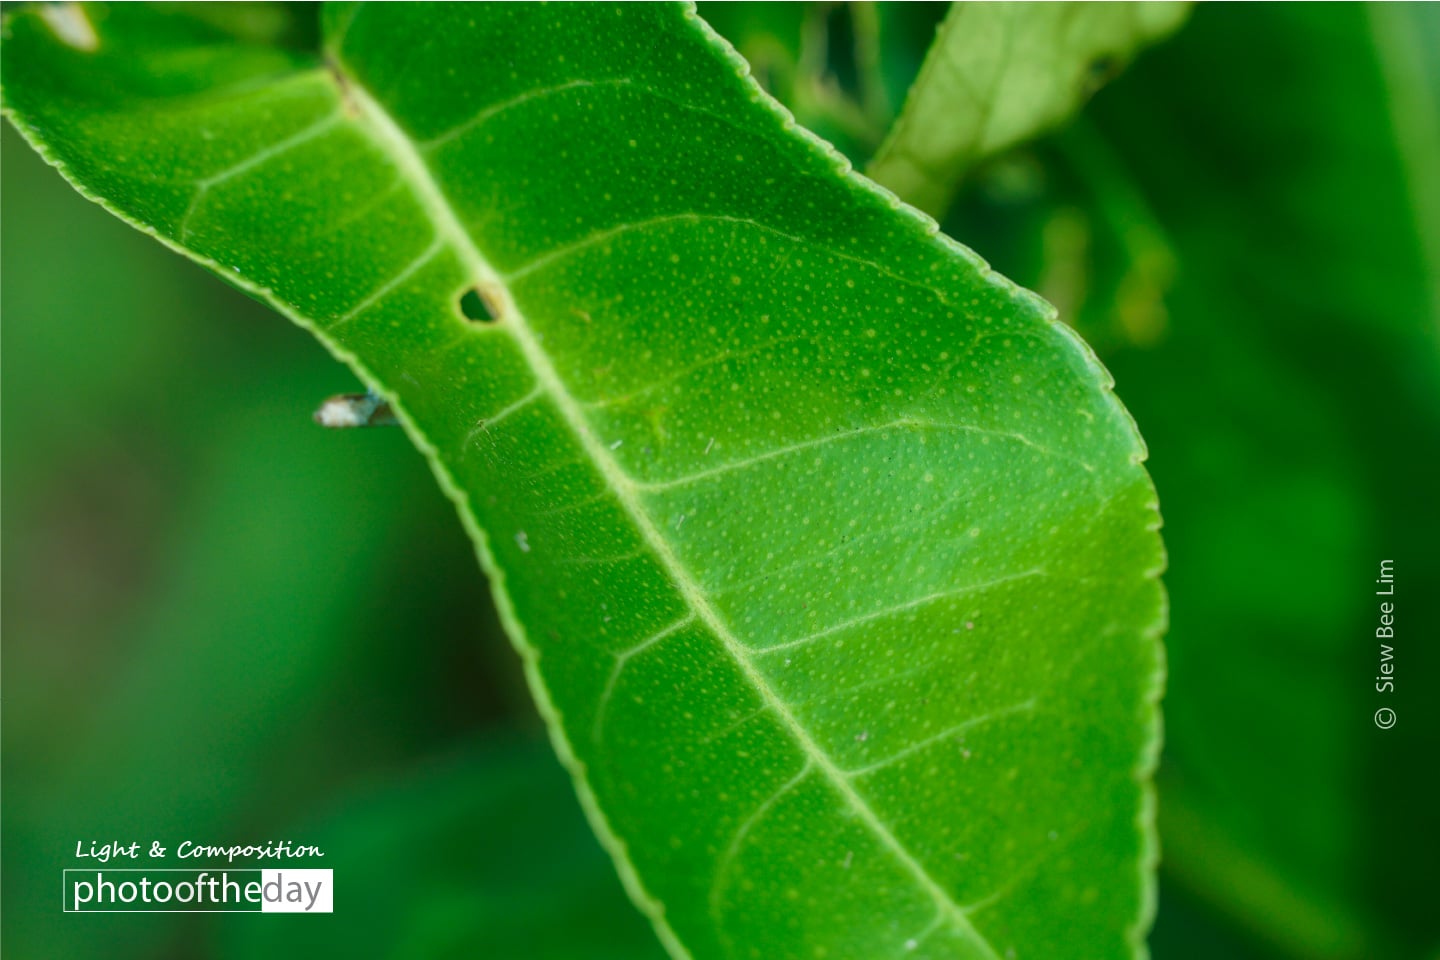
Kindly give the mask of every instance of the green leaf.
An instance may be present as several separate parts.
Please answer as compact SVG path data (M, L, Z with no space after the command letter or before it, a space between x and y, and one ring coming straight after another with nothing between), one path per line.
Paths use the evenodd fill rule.
M1435 861L1432 765L1410 763L1440 737L1440 710L1423 684L1407 684L1392 697L1375 692L1378 562L1388 558L1405 570L1408 636L1440 636L1440 607L1417 600L1440 595L1434 492L1440 481L1440 355L1434 298L1435 266L1424 241L1435 210L1422 202L1437 167L1424 163L1428 186L1411 182L1407 130L1435 126L1433 110L1407 115L1436 77L1392 75L1395 34L1383 21L1395 17L1406 46L1440 40L1440 23L1426 6L1275 5L1232 10L1204 6L1163 57L1148 57L1093 110L1098 132L1112 142L1176 243L1183 274L1170 300L1172 334L1149 351L1118 354L1111 360L1156 453L1156 475L1166 493L1168 537L1177 561L1170 583L1176 602L1161 809L1166 864L1176 879L1294 957L1402 958L1432 954L1437 936L1429 889ZM1410 643L1407 672L1432 676L1440 664L1434 644ZM1371 717L1383 705L1403 714L1404 726L1378 731ZM1214 76L1209 68L1218 49L1229 50L1235 67Z
M404 957L523 957L529 960L644 960L664 955L645 921L630 907L608 859L591 834L566 777L543 741L499 740L429 764L396 788L379 789L352 799L328 819L290 832L325 851L324 865L343 878L344 908L289 927L262 916L225 918L226 956L238 959L290 956Z
M1433 492L1440 485L1440 356L1432 290L1437 273L1423 240L1440 207L1423 201L1440 165L1405 155L1410 130L1435 127L1423 93L1436 89L1434 67L1392 76L1391 56L1440 42L1440 20L1424 5L1227 7L1210 4L1160 54L1144 57L1053 144L1035 151L1032 195L1003 197L990 170L969 181L947 225L962 236L989 227L987 251L1010 276L1043 290L1060 265L1033 242L1046 219L1073 215L1092 225L1092 245L1081 253L1082 329L1110 365L1154 455L1154 477L1165 495L1173 621L1169 635L1165 757L1159 779L1163 874L1212 913L1291 957L1404 958L1430 954L1436 931L1428 892L1435 847L1423 841L1437 775L1409 761L1440 735L1440 703L1415 684L1390 697L1372 689L1378 658L1370 585L1381 557L1405 568L1408 597L1440 595L1434 545L1440 533ZM1129 240L1139 233L1164 236L1180 270L1164 301L1169 318L1144 339L1101 327L1119 272L1103 246L1109 232ZM1406 622L1411 637L1440 635L1440 606L1410 602ZM1406 653L1410 675L1440 670L1435 647L1422 644ZM1377 730L1371 716L1383 704L1404 712L1404 729ZM1211 68L1220 49L1234 66L1218 74ZM1211 946L1195 955L1234 956L1239 952ZM998 243L1001 217L1014 244ZM1161 886L1161 929L1170 905Z
M771 3L761 0L698 3L698 11L710 26L730 42L749 64L755 80L793 114L797 122L823 138L859 166L878 148L894 118L894 110L920 67L918 49L922 55L944 10L941 5L884 5L863 1L841 4L826 2ZM915 40L917 21L923 38ZM898 84L899 94L892 97L891 90Z
M404 5L326 8L326 55L249 43L201 22L137 6L77 8L97 42L74 46L32 12L10 17L3 66L6 111L81 190L305 326L392 403L472 532L556 746L631 894L675 956L1134 956L1149 922L1154 854L1147 783L1156 753L1162 548L1143 448L1103 369L1042 301L1009 283L800 129L746 77L745 65L687 7L667 6ZM490 315L470 320L459 302L474 290Z
M961 178L978 162L1061 124L1138 50L1176 30L1188 14L1190 4L1181 2L1069 3L956 3L943 23L896 124L867 171L871 177L916 206L938 216L948 207Z
M400 435L376 438L360 477L345 444L315 444L315 427L294 413L346 378L304 335L75 195L8 127L4 131L4 448L5 670L25 679L6 690L5 714L25 718L3 731L6 918L0 954L25 957L144 958L174 949L173 915L106 914L78 926L54 910L54 877L74 860L77 838L152 837L173 846L182 838L265 836L326 795L329 783L372 771L417 748L416 712L401 710L408 675L442 679L440 629L411 647L413 667L393 641L416 628L414 611L436 606L435 573L402 568L407 528L428 526L430 555L452 566L467 559L464 537L433 537L450 506L426 490L427 472ZM150 861L153 867L195 866L194 861ZM379 600L380 582L404 599ZM367 511L377 501L397 509Z

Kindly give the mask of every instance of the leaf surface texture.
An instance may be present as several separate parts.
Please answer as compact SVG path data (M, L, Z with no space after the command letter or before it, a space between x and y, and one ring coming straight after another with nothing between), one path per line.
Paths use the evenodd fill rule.
M97 48L76 47L33 13L11 17L4 66L6 107L17 124L84 192L303 324L392 402L473 534L556 745L631 894L676 957L1132 957L1148 923L1153 852L1147 782L1156 749L1162 554L1142 446L1103 369L1042 301L1009 283L804 132L748 79L743 63L687 7L403 5L326 8L323 55L240 36L225 26L143 9L85 7ZM489 315L470 320L458 305L473 290Z

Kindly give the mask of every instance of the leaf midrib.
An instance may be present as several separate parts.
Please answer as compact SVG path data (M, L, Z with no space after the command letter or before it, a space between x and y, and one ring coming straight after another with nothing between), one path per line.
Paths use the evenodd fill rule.
M844 772L801 725L788 706L758 670L743 643L736 637L705 595L699 582L675 553L643 503L639 485L624 470L586 418L580 403L571 393L514 300L500 273L486 260L460 222L414 142L351 72L339 78L341 96L349 99L358 112L359 125L396 168L441 239L449 245L475 283L483 285L492 296L498 324L513 336L541 389L548 395L616 498L696 616L715 634L767 707L772 710L810 763L819 769L856 814L932 898L939 913L994 960L999 959L992 945L975 929L966 912L906 849L849 781ZM338 73L344 68L337 51L331 64Z

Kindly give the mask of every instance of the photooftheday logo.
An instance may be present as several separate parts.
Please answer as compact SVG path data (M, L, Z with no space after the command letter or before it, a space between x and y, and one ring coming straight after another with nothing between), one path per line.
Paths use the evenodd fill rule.
M213 871L181 869L63 869L64 912L200 912L333 913L333 869L273 870L247 869Z

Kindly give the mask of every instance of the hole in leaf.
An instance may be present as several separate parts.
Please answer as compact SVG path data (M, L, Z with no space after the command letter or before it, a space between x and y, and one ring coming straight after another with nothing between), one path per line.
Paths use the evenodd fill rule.
M465 291L461 296L459 302L459 309L462 315L468 320L479 323L495 323L499 318L499 311L492 294L478 286Z

